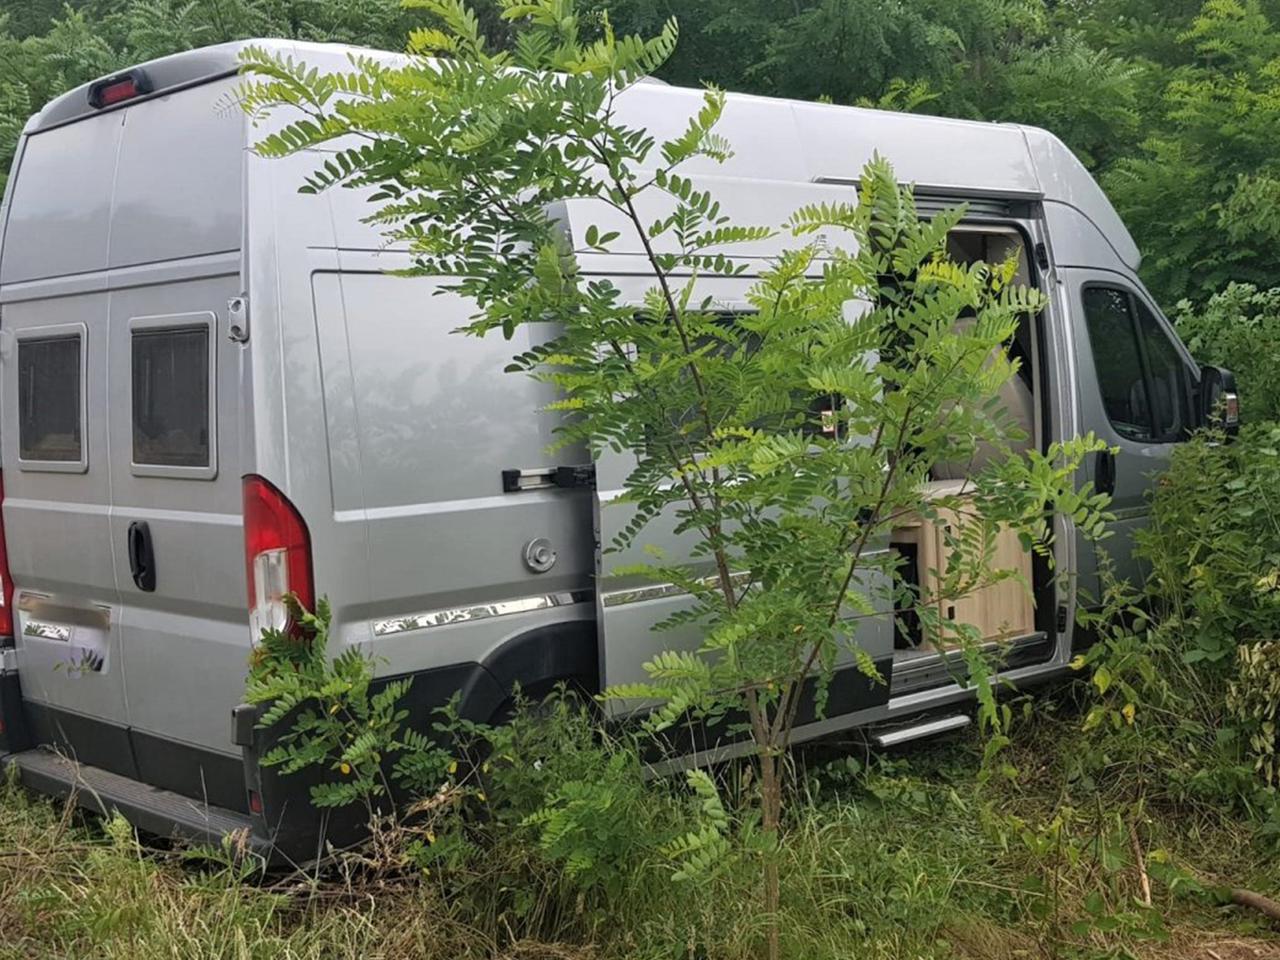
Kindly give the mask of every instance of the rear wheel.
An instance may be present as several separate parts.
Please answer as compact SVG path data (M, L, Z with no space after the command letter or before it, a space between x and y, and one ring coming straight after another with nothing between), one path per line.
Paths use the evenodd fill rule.
M501 704L492 716L489 722L492 727L508 723L523 709L528 716L535 718L550 718L560 703L572 709L587 709L595 720L600 718L599 705L595 698L594 680L580 675L541 682L516 691Z

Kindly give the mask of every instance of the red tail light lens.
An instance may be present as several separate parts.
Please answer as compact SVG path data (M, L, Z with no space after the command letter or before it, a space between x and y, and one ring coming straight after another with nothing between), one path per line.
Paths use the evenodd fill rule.
M7 555L7 549L4 532L3 515L0 511L0 636L11 638L14 634L13 603L14 585L11 577ZM0 475L0 507L4 498L3 478Z
M138 92L135 82L130 77L122 81L101 88L98 97L99 103L104 107L136 97Z
M243 480L243 510L248 598L252 636L256 640L264 629L285 629L289 627L289 615L283 598L291 592L305 609L314 610L314 584L309 534L305 522L295 507L274 485L258 475L246 475Z
M111 77L94 84L89 88L88 99L91 107L101 109L150 93L152 89L148 76L142 69L134 69L125 74Z

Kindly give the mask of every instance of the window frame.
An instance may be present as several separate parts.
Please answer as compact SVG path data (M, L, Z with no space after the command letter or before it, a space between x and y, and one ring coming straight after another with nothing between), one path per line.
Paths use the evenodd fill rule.
M130 319L128 327L129 384L128 429L131 473L135 476L201 480L209 481L216 478L218 471L217 416L217 351L216 346L217 318L211 311L136 317ZM133 397L135 380L134 359L135 335L169 332L185 332L205 329L208 340L207 401L207 423L209 446L209 461L207 465L195 466L138 462L134 458L134 434L135 414Z
M28 327L15 332L16 347L15 368L20 370L22 343L28 341L77 340L79 348L79 364L78 377L79 405L80 455L77 460L48 460L24 458L21 431L22 384L20 376L16 376L16 401L18 413L17 441L19 469L26 472L86 473L89 465L89 443L87 410L88 332L86 324L79 322Z
M1189 362L1185 348L1154 305L1140 295L1134 287L1125 281L1118 280L1093 280L1083 283L1079 289L1079 302L1086 335L1089 343L1094 377L1101 399L1102 387L1097 362L1096 346L1090 326L1085 296L1089 290L1101 289L1120 293L1125 299L1128 311L1129 329L1140 364L1140 373L1147 398L1147 412L1150 437L1146 439L1129 436L1117 427L1103 402L1101 406L1110 428L1122 440L1137 444L1163 445L1184 442L1194 430L1194 401L1197 381L1195 364ZM1184 400L1189 423L1175 435L1162 434L1158 429L1153 376L1146 344L1140 328L1138 312L1139 305L1144 306L1155 320L1157 328L1174 343L1175 352L1181 359L1187 374L1184 384Z

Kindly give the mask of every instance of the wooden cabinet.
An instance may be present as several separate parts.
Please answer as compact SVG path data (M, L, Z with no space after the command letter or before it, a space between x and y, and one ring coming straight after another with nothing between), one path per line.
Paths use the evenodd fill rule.
M890 544L913 561L922 603L934 605L942 619L975 625L985 639L1011 639L1034 633L1034 606L1031 593L1032 569L1030 553L1023 549L1015 532L1000 529L986 548L984 560L994 570L1012 572L1013 576L957 597L941 597L940 575L946 571L953 549L948 542L962 535L966 525L973 526L978 521L961 509L940 509L935 518L909 518L893 530ZM957 495L960 484L931 484L934 495Z

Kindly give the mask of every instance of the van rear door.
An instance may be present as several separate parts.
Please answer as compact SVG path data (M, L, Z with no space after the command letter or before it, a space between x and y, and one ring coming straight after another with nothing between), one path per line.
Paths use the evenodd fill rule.
M127 107L115 181L110 257L112 282L109 317L110 401L99 414L109 421L111 460L111 541L121 605L130 725L141 780L230 808L245 803L239 749L231 742L230 713L242 695L250 647L242 527L241 433L243 344L228 338L228 302L242 293L244 118L219 106L234 81L225 79Z
M120 117L102 115L26 137L15 169L0 265L0 372L3 408L0 450L4 468L4 516L10 569L14 584L16 651L23 692L35 736L83 762L127 776L137 776L128 735L119 605L109 524L111 489L106 411L110 401L107 365L108 303L106 276L113 164L122 131Z

